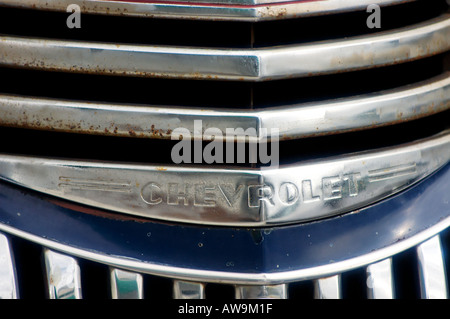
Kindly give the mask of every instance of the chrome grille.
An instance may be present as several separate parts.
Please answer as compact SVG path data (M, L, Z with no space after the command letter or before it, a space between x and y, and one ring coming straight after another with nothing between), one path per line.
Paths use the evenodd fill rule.
M446 275L450 261L446 252L450 244L449 240L450 236L447 230L406 251L375 263L324 278L317 278L284 284L264 286L252 285L238 285L191 282L137 273L82 259L52 250L16 237L2 234L2 247L1 252L2 270L0 274L2 279L1 298L22 297L26 299L31 298L73 299L77 298L98 299L110 298L117 299L163 299L171 297L177 299L200 299L215 300L272 298L277 299L346 299L408 299L412 298L441 299L448 298L448 279ZM14 259L24 264L18 268L17 275L13 270Z
M233 219L238 210L218 218L190 217L187 210L162 210L149 216L128 198L113 203L117 193L143 194L141 177L174 175L196 183L187 175L207 173L205 179L238 182L230 177L237 172L248 179L261 165L247 162L230 165L226 171L201 163L201 168L175 167L169 158L174 117L178 125L194 131L193 120L202 120L207 127L225 128L235 126L259 130L279 127L281 135L281 164L302 163L295 169L307 172L316 166L302 165L308 161L325 164L314 169L321 173L328 162L337 167L341 160L354 170L347 160L362 161L360 171L367 169L367 184L405 175L403 182L389 184L390 192L373 191L367 201L350 202L342 207L335 203L326 207L335 215L356 214L361 209L401 192L448 164L448 124L450 101L450 19L447 1L342 1L343 5L336 7L333 0L296 2L260 1L240 1L239 10L228 2L214 1L206 6L162 3L131 6L102 1L69 1L82 6L84 27L79 30L55 29L53 24L64 22L67 1L0 0L0 75L9 80L0 87L0 133L18 138L0 144L0 178L57 197L107 210L105 219L114 219L119 211L129 216L209 226L271 226L270 222L290 225L328 217L326 208L311 210L322 214L269 219L263 211L259 219ZM278 299L397 298L449 298L446 271L450 262L446 253L449 245L448 218L442 217L442 222L415 241L380 257L349 265L343 256L334 272L328 264L325 276L309 275L292 265L301 275L278 279L276 269L272 269L264 280L265 273L233 275L199 269L182 274L183 267L171 264L178 272L174 274L159 265L152 268L143 262L117 264L114 258L72 246L15 228L2 219L0 226L0 298L109 298L242 299L274 298ZM373 2L383 5L383 31L367 29L365 7ZM407 160L370 168L365 162L385 155L397 158L401 152ZM296 172L287 170L255 174L256 178L279 182ZM301 180L311 199L319 198L309 179ZM19 15L35 22L36 28L31 30L17 23ZM133 31L159 28L161 35ZM91 192L90 196L79 197L79 189ZM144 149L161 150L149 156ZM335 28L319 28L326 21ZM101 195L105 191L116 192L110 197ZM349 185L348 198L356 196Z

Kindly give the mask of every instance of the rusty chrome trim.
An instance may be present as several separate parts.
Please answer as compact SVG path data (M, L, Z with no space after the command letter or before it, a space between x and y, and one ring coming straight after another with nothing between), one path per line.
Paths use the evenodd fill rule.
M264 128L270 140L273 127L279 129L279 137L283 140L338 133L398 123L434 114L450 108L450 71L441 75L420 83L390 90L342 99L275 107L259 110L237 110L186 108L176 107L142 106L68 101L0 94L0 125L45 130L113 136L147 138L170 139L174 129L180 127L186 128L194 136L194 120L201 120L204 127L215 127L225 133L227 128L254 128L259 134Z
M450 14L444 14L438 18L413 26L367 36L297 45L290 45L251 49L223 49L137 45L56 40L10 36L6 35L0 36L0 65L27 68L100 74L152 77L258 81L280 79L334 73L368 68L405 62L441 53L450 49Z
M31 189L79 203L130 215L170 221L209 225L256 227L288 224L318 219L352 211L396 193L421 180L450 161L450 129L435 136L399 146L283 166L266 167L259 169L217 168L199 168L171 165L162 167L154 165L63 160L0 154L0 178Z
M257 21L283 19L352 11L361 10L372 4L377 4L381 6L401 4L416 0L345 0L341 1L331 0L296 1L276 0L240 0L236 1L224 0L206 0L150 1L111 1L89 0L1 0L0 5L14 7L58 11L65 11L70 4L79 5L82 13L93 13L113 15L136 16L167 18L213 20Z

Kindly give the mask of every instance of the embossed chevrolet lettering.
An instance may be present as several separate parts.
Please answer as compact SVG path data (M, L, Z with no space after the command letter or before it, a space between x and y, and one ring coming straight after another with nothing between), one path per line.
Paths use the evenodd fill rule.
M215 225L254 226L277 225L312 220L349 212L396 193L427 176L450 161L450 130L435 136L409 144L336 158L299 163L274 169L243 169L197 168L181 166L155 166L131 164L109 164L4 155L0 155L0 177L27 187L76 202L131 215L166 220Z
M250 208L256 208L261 206L261 201L271 206L275 206L275 196L284 205L290 206L299 202L306 204L318 201L325 201L340 200L347 197L356 197L364 187L362 172L356 172L320 178L316 184L320 186L313 189L313 183L311 179L299 179L295 181L285 181L278 185L267 184L249 185L239 184L234 187L230 184L213 184L207 185L203 184L177 183L159 184L155 182L150 182L143 186L140 193L143 201L150 205L166 204L171 205L216 207L222 202L230 207L234 207L236 203L245 200ZM368 182L375 182L415 173L415 163L408 164L391 167L369 172L365 178ZM405 167L409 169L398 169Z

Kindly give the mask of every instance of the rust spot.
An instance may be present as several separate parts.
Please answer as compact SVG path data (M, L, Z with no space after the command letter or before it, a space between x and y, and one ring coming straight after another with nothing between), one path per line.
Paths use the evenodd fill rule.
M161 167L156 167L156 170L161 171L167 171L167 168Z

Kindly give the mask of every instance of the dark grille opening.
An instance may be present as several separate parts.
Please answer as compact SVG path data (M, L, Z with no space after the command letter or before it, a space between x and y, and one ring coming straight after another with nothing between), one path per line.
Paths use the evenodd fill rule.
M68 29L66 21L70 14L65 12L56 12L10 8L0 8L0 33L5 34L49 38L119 43L165 45L223 47L250 47L251 24L242 22L198 21L130 17L87 14L82 14L80 29Z
M358 11L332 15L317 16L306 18L286 20L270 21L264 21L255 24L255 47L260 47L278 44L304 43L314 41L318 41L364 35L393 29L411 25L422 22L437 16L445 12L448 8L446 2L442 0L420 0L399 5L387 6L381 8L381 29L369 29L366 23L367 19L371 13L367 13L365 9Z
M396 296L397 299L420 299L420 289L418 267L418 262L415 247L400 254L396 255L393 259L393 274L395 282Z
M208 283L205 288L205 292L206 298L210 300L219 301L230 300L235 298L235 290L233 286L231 285L222 284Z
M351 271L345 272L341 275L342 293L342 299L367 299L367 286L366 279L367 281L367 276L365 268L359 268Z
M3 79L0 92L30 96L89 101L107 102L111 103L140 104L150 106L179 106L213 108L249 108L251 103L251 83L222 81L179 80L125 77L98 75L92 75L69 73L7 68L3 66L0 70L0 75Z
M296 300L309 300L313 299L314 295L314 282L311 280L307 280L303 281L295 282L288 285L288 295L289 299Z
M95 262L84 259L77 259L81 270L81 283L83 299L101 299L103 300L111 298L111 294L109 272L108 266Z
M171 279L167 278L149 275L145 275L143 279L144 281L143 285L144 293L144 299L161 300L167 300L173 298L173 282Z
M46 299L48 296L46 286L47 286L44 269L44 263L42 253L42 247L27 240L14 236L10 236L11 240L11 244L17 271L17 280L20 299L35 299L39 300Z

